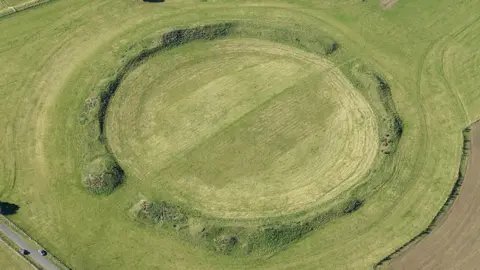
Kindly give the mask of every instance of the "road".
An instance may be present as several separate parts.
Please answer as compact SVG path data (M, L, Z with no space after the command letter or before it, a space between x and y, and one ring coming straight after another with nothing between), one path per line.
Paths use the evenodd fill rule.
M21 248L28 250L30 254L25 256L30 257L35 263L43 268L43 269L48 270L58 270L60 269L47 259L47 258L40 255L35 247L31 245L26 242L16 233L3 224L0 223L0 231L13 242L18 246Z

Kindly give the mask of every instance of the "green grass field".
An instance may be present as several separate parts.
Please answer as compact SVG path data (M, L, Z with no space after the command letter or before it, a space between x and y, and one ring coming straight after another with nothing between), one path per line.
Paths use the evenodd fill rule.
M33 267L29 265L27 261L17 254L13 253L16 252L12 250L7 244L2 241L0 241L0 260L2 267L2 269L9 270L20 270L33 269Z
M153 58L129 75L113 100L107 126L107 135L112 148L123 167L132 172L131 182L135 190L151 198L159 193L174 194L177 199L206 213L221 218L247 219L283 215L329 200L353 185L368 169L374 160L377 148L375 116L367 103L348 82L341 82L340 70L328 71L332 65L315 56L264 41L239 39L235 40L191 44ZM329 134L338 134L334 141ZM335 161L339 156L343 163Z
M480 9L480 1L399 1L390 9L382 9L377 1L340 0L310 1L167 1L163 3L144 3L140 1L84 1L58 0L0 19L0 114L0 200L16 202L22 208L11 219L62 261L74 269L368 269L424 229L440 209L455 182L462 151L462 129L480 116L478 93L480 18L473 10ZM112 155L125 172L125 180L109 196L91 194L81 185L85 167L97 156ZM170 224L139 222L130 213L145 199L168 202L189 219ZM160 40L173 30L221 23L234 23L228 34L163 48ZM235 239L233 252L216 252L220 239ZM105 103L102 96L124 70L114 96ZM345 206L356 198L364 203L352 214L343 214ZM129 68L129 62L143 53L154 52ZM403 132L396 134L396 116L403 121ZM379 78L389 84L379 90ZM334 51L329 51L334 41L340 46ZM98 116L105 104L104 118Z

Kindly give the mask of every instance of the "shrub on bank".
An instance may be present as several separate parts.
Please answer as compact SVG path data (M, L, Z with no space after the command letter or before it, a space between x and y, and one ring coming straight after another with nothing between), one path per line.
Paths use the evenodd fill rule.
M170 205L163 201L154 201L142 200L134 206L131 210L131 212L135 218L141 221L145 221L149 222L158 223L168 222L173 223L173 225L184 223L187 221L187 216L182 212L180 208L174 205Z
M96 194L109 194L119 185L123 182L124 174L123 170L119 166L115 160L109 155L105 155L96 158L85 167L82 181L85 188L89 191Z

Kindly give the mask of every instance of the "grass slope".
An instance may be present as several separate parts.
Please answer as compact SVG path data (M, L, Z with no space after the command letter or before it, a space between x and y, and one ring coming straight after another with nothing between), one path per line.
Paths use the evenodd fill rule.
M0 264L2 267L2 269L9 270L20 270L33 269L33 268L26 260L22 258L17 254L13 253L16 252L10 248L6 243L0 240Z
M220 1L201 3L197 1L178 1L156 5L130 1L77 1L63 0L0 19L0 63L8 63L1 66L0 81L1 134L0 147L0 188L2 200L18 202L22 208L13 220L60 258L76 269L156 269L221 269L227 267L231 269L315 269L368 268L424 229L440 209L454 182L461 152L462 128L480 114L474 89L479 67L467 56L478 51L475 32L479 25L478 16L473 10L480 8L480 2L475 0L456 3L449 1L399 1L391 10L383 10L373 1L298 1L295 5L280 1L256 3L241 1ZM334 220L272 257L259 259L220 255L180 240L169 231L139 225L131 220L128 211L141 198L128 181L108 197L96 197L84 191L80 179L85 158L79 140L78 118L85 100L100 81L107 79L104 74L114 75L124 60L151 44L155 38L177 26L190 26L238 19L258 27L258 34L268 38L295 41L295 37L276 31L261 31L261 26L271 29L294 28L300 40L307 39L316 33L325 33L339 42L344 53L334 54L329 58L336 63L351 61L339 68L346 74L357 72L355 58L388 80L398 113L404 121L404 131L396 152L372 176L374 180L366 191L370 195L361 208L353 214ZM374 91L364 90L363 95L370 100L375 100ZM316 51L306 45L302 49Z

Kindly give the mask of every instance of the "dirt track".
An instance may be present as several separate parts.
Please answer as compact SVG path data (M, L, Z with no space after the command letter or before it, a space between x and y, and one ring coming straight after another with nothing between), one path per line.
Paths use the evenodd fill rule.
M468 166L463 184L460 189L460 193L447 213L440 222L438 227L434 228L432 233L413 246L409 248L401 255L393 259L390 265L391 269L480 269L480 160L480 123L476 123L472 127L470 136L471 140L471 150L468 159Z

